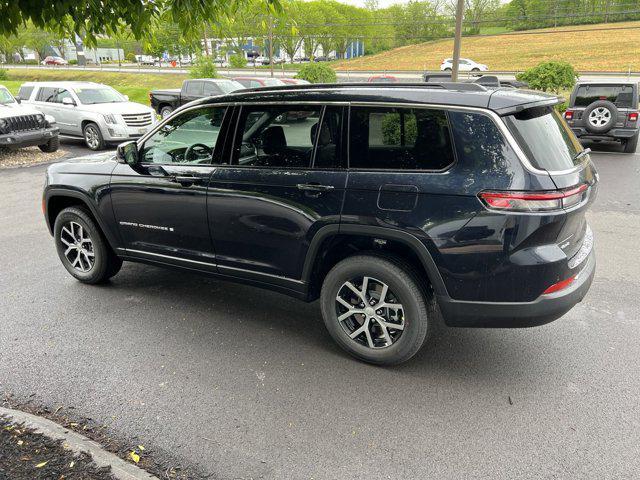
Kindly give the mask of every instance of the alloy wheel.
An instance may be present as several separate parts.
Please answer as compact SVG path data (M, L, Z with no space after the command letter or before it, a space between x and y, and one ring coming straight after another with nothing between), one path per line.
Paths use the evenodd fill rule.
M376 349L389 347L399 339L405 328L404 309L398 298L385 283L372 277L363 276L346 282L339 289L336 297L335 306L338 321L345 333L355 342L367 347Z
M92 149L97 149L100 142L99 137L99 133L94 126L88 126L85 130L85 140L88 146Z
M589 115L589 120L588 118L590 124L596 127L601 127L609 123L611 118L611 114L610 110L604 107L598 107L593 110Z
M64 252L64 256L73 268L83 273L89 272L95 266L95 255L92 241L85 228L77 222L68 222L61 228L59 241L66 247Z

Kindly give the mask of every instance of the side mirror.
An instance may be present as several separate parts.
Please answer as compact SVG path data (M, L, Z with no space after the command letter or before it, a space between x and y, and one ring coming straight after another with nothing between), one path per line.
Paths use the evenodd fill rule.
M22 100L20 96L16 96L15 99L18 104L21 104Z
M64 99L63 97L62 104L65 105L69 105L74 106L76 105L75 101L72 98L66 97Z
M135 141L129 141L121 144L117 146L116 157L119 163L125 163L133 167L139 163L139 154L137 144Z

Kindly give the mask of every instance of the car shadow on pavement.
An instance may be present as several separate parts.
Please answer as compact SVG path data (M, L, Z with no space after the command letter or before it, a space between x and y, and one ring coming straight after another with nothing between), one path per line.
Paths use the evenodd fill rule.
M308 304L277 293L188 273L136 264L125 264L121 273L101 288L112 293L114 298L123 297L134 304L144 305L151 313L141 317L146 331L163 328L162 322L167 322L167 305L174 305L181 322L176 328L192 332L194 340L193 348L204 358L211 354L206 339L219 340L218 332L224 332L226 345L217 355L232 354L245 357L247 362L263 360L256 351L256 345L263 341L272 343L272 347L263 347L262 354L266 352L284 363L294 355L305 356L317 362L362 373L382 369L434 382L440 377L474 382L505 380L512 382L527 382L548 368L551 363L561 364L571 353L566 343L559 341L553 343L555 324L529 329L480 329L440 328L435 335L416 356L405 364L393 367L377 367L358 362L340 349L331 339L325 329L317 301Z

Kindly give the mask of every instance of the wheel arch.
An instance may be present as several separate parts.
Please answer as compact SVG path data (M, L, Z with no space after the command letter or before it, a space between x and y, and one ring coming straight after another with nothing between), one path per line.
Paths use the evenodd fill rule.
M64 209L73 206L78 206L86 209L91 216L96 222L111 248L115 251L118 243L114 234L99 213L91 198L82 191L55 188L46 190L43 201L43 208L48 229L52 236L55 220L60 212Z
M418 262L417 266L421 268L436 294L448 296L445 284L433 258L426 246L416 237L410 233L384 227L360 225L329 225L320 229L313 238L308 249L303 268L302 279L308 286L310 300L318 295L322 281L331 267L341 260L352 254L368 251L388 251L401 256L412 262Z

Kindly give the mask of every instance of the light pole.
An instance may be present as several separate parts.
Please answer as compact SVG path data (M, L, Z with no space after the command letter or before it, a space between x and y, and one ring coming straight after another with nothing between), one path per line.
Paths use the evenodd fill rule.
M452 66L451 81L456 82L458 81L459 62L460 57L461 43L462 26L464 10L464 0L457 0L456 14L456 18L454 42L454 46L452 62Z

